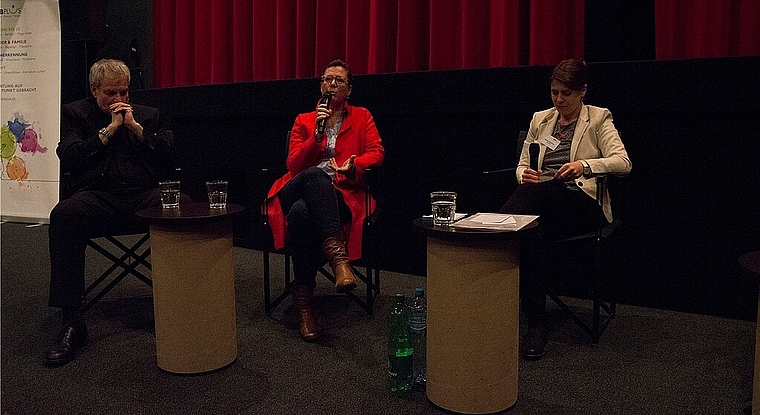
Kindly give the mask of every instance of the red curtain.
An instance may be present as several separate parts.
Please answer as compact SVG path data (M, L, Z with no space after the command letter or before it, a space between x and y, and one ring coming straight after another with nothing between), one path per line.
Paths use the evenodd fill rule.
M196 0L162 0L153 2L154 86L162 87L262 80L312 77L320 75L326 62L336 58L344 59L350 64L355 74L513 66L535 64L554 64L568 57L583 58L584 30L584 0Z
M673 59L756 55L760 54L760 16L760 6L756 0L711 0L703 1L681 0L655 0L655 43L657 59Z

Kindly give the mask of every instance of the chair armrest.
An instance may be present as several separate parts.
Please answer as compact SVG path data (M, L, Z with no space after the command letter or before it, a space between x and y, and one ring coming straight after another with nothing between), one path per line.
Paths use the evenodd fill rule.
M265 197L262 203L260 208L260 212L264 225L268 225L268 209L269 199Z
M613 234L622 224L621 220L614 219L611 223L603 227L600 232L599 236L601 240L606 240L610 238Z
M481 174L490 174L509 173L513 173L516 171L516 167L512 167L508 168L505 168L490 170L481 171Z
M599 174L592 177L595 179L596 185L596 199L599 205L603 206L606 193L607 185L607 174Z
M376 189L377 185L377 181L382 167L375 165L365 168L364 173L365 195L365 224L373 224L376 220L378 206L373 212L371 209L371 204L373 193ZM375 217L371 220L369 219Z

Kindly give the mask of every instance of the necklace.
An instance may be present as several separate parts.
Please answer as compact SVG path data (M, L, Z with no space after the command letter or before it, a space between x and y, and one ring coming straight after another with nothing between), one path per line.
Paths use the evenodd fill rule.
M558 119L555 125L553 136L554 136L561 141L572 139L577 121L577 119L573 121L568 124L564 125L561 124Z

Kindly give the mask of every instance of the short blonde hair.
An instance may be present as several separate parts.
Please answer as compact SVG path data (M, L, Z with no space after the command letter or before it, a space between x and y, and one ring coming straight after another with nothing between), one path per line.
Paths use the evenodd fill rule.
M130 83L131 77L130 70L122 61L111 59L101 59L93 64L89 73L89 81L91 86L96 88L100 86L105 78L114 79L120 81L125 81L127 85Z

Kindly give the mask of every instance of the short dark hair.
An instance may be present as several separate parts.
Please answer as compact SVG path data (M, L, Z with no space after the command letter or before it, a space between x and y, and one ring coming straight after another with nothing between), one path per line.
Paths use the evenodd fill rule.
M582 90L587 83L587 79L588 71L585 62L571 58L561 61L555 68L550 79L558 81L566 85L569 89L577 91Z
M327 63L324 69L326 70L327 69L333 67L342 67L346 70L347 76L347 81L348 85L352 85L353 74L348 64L338 58Z

